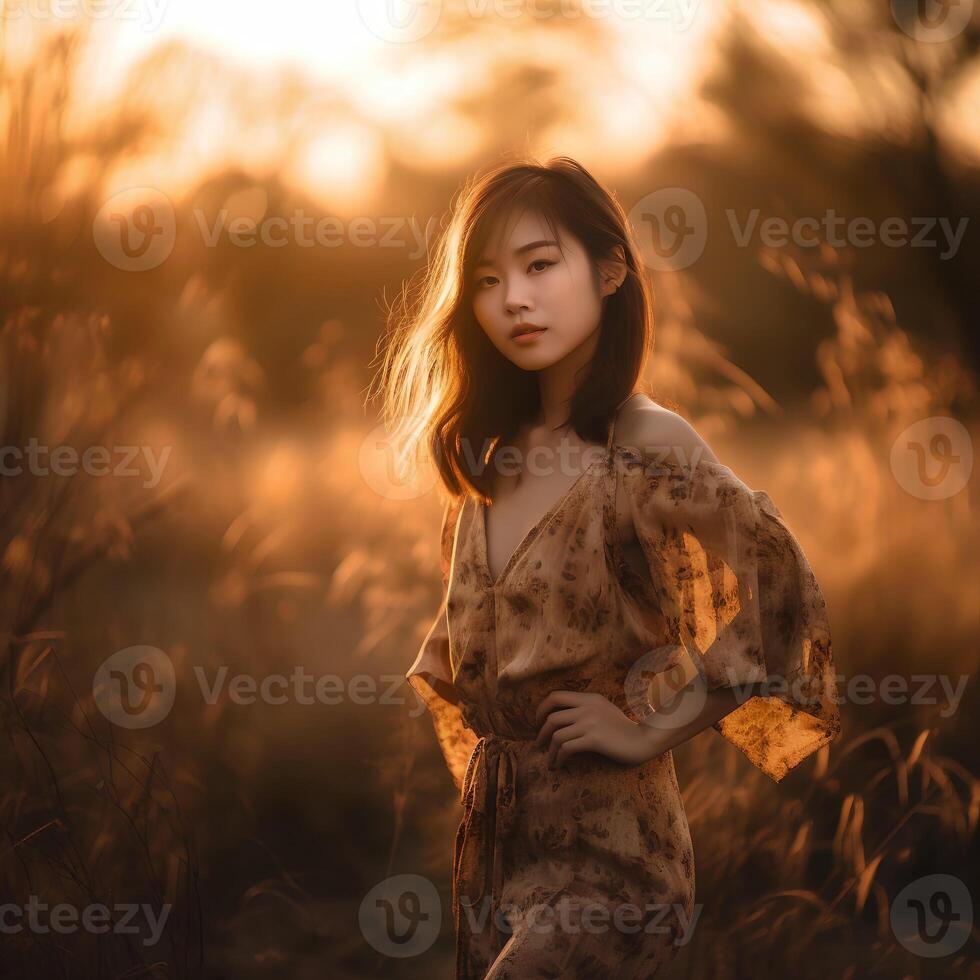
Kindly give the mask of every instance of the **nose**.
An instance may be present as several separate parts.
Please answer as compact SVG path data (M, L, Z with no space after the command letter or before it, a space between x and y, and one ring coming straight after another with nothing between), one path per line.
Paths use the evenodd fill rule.
M512 280L507 287L505 299L505 308L508 315L515 316L519 313L529 311L533 308L527 292L528 287L525 282L520 281L516 282Z
M507 314L510 316L517 316L518 313L526 313L530 311L531 305L527 300L519 299L508 299L506 304Z

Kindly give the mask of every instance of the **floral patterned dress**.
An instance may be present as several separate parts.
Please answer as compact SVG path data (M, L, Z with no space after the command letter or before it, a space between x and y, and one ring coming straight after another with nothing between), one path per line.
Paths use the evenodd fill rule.
M484 506L472 496L449 502L444 515L441 538L444 599L438 615L406 677L427 704L444 757L461 795L463 814L453 850L453 910L457 939L456 976L465 980L542 977L564 978L649 977L674 955L693 915L695 875L691 838L670 752L628 768L591 751L570 756L564 767L549 771L547 749L534 748L536 708L551 690L599 692L637 721L650 720L650 678L686 664L695 685L705 691L777 679L712 726L775 781L840 732L826 603L803 552L766 493L749 489L725 464L701 461L686 467L658 453L614 445L614 419L602 454L523 538L495 581L489 571ZM626 495L649 575L639 574L622 554L617 539L617 495Z

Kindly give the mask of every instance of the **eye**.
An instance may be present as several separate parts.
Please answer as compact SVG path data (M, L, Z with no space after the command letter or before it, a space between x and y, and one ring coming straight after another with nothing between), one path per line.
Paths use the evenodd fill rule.
M554 262L556 261L540 259L532 262L528 267L528 272L534 270L536 266L544 266L538 271L542 272L547 268L558 263ZM485 286L484 283L488 280L496 281L496 277L492 276L485 276L476 280L475 285L477 289L487 288L494 283L490 283Z

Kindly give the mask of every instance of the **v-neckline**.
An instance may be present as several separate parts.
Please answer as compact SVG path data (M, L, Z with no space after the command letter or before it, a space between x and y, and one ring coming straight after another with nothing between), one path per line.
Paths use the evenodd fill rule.
M492 574L489 564L488 551L489 547L486 521L487 509L481 499L474 498L474 519L478 526L479 559L480 569L490 590L496 590L504 581L514 566L538 537L543 527L547 526L576 490L591 473L602 463L611 465L613 449L614 430L622 407L638 393L633 391L618 404L608 425L607 435L604 454L598 455L595 459L572 484L536 522L521 539L496 578Z
M486 521L487 509L482 500L475 499L475 519L478 526L479 534L481 569L491 589L496 590L503 582L512 568L537 537L543 527L551 521L574 492L599 464L605 462L609 457L608 449L604 455L599 455L535 523L521 539L495 580L489 565L488 550L488 537Z

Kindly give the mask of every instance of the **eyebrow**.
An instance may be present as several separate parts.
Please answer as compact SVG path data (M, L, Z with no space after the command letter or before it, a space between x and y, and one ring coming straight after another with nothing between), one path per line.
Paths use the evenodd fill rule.
M544 246L558 246L559 242L551 240L539 240L520 246L513 251L516 256ZM476 270L494 265L489 257L484 256L475 266Z

